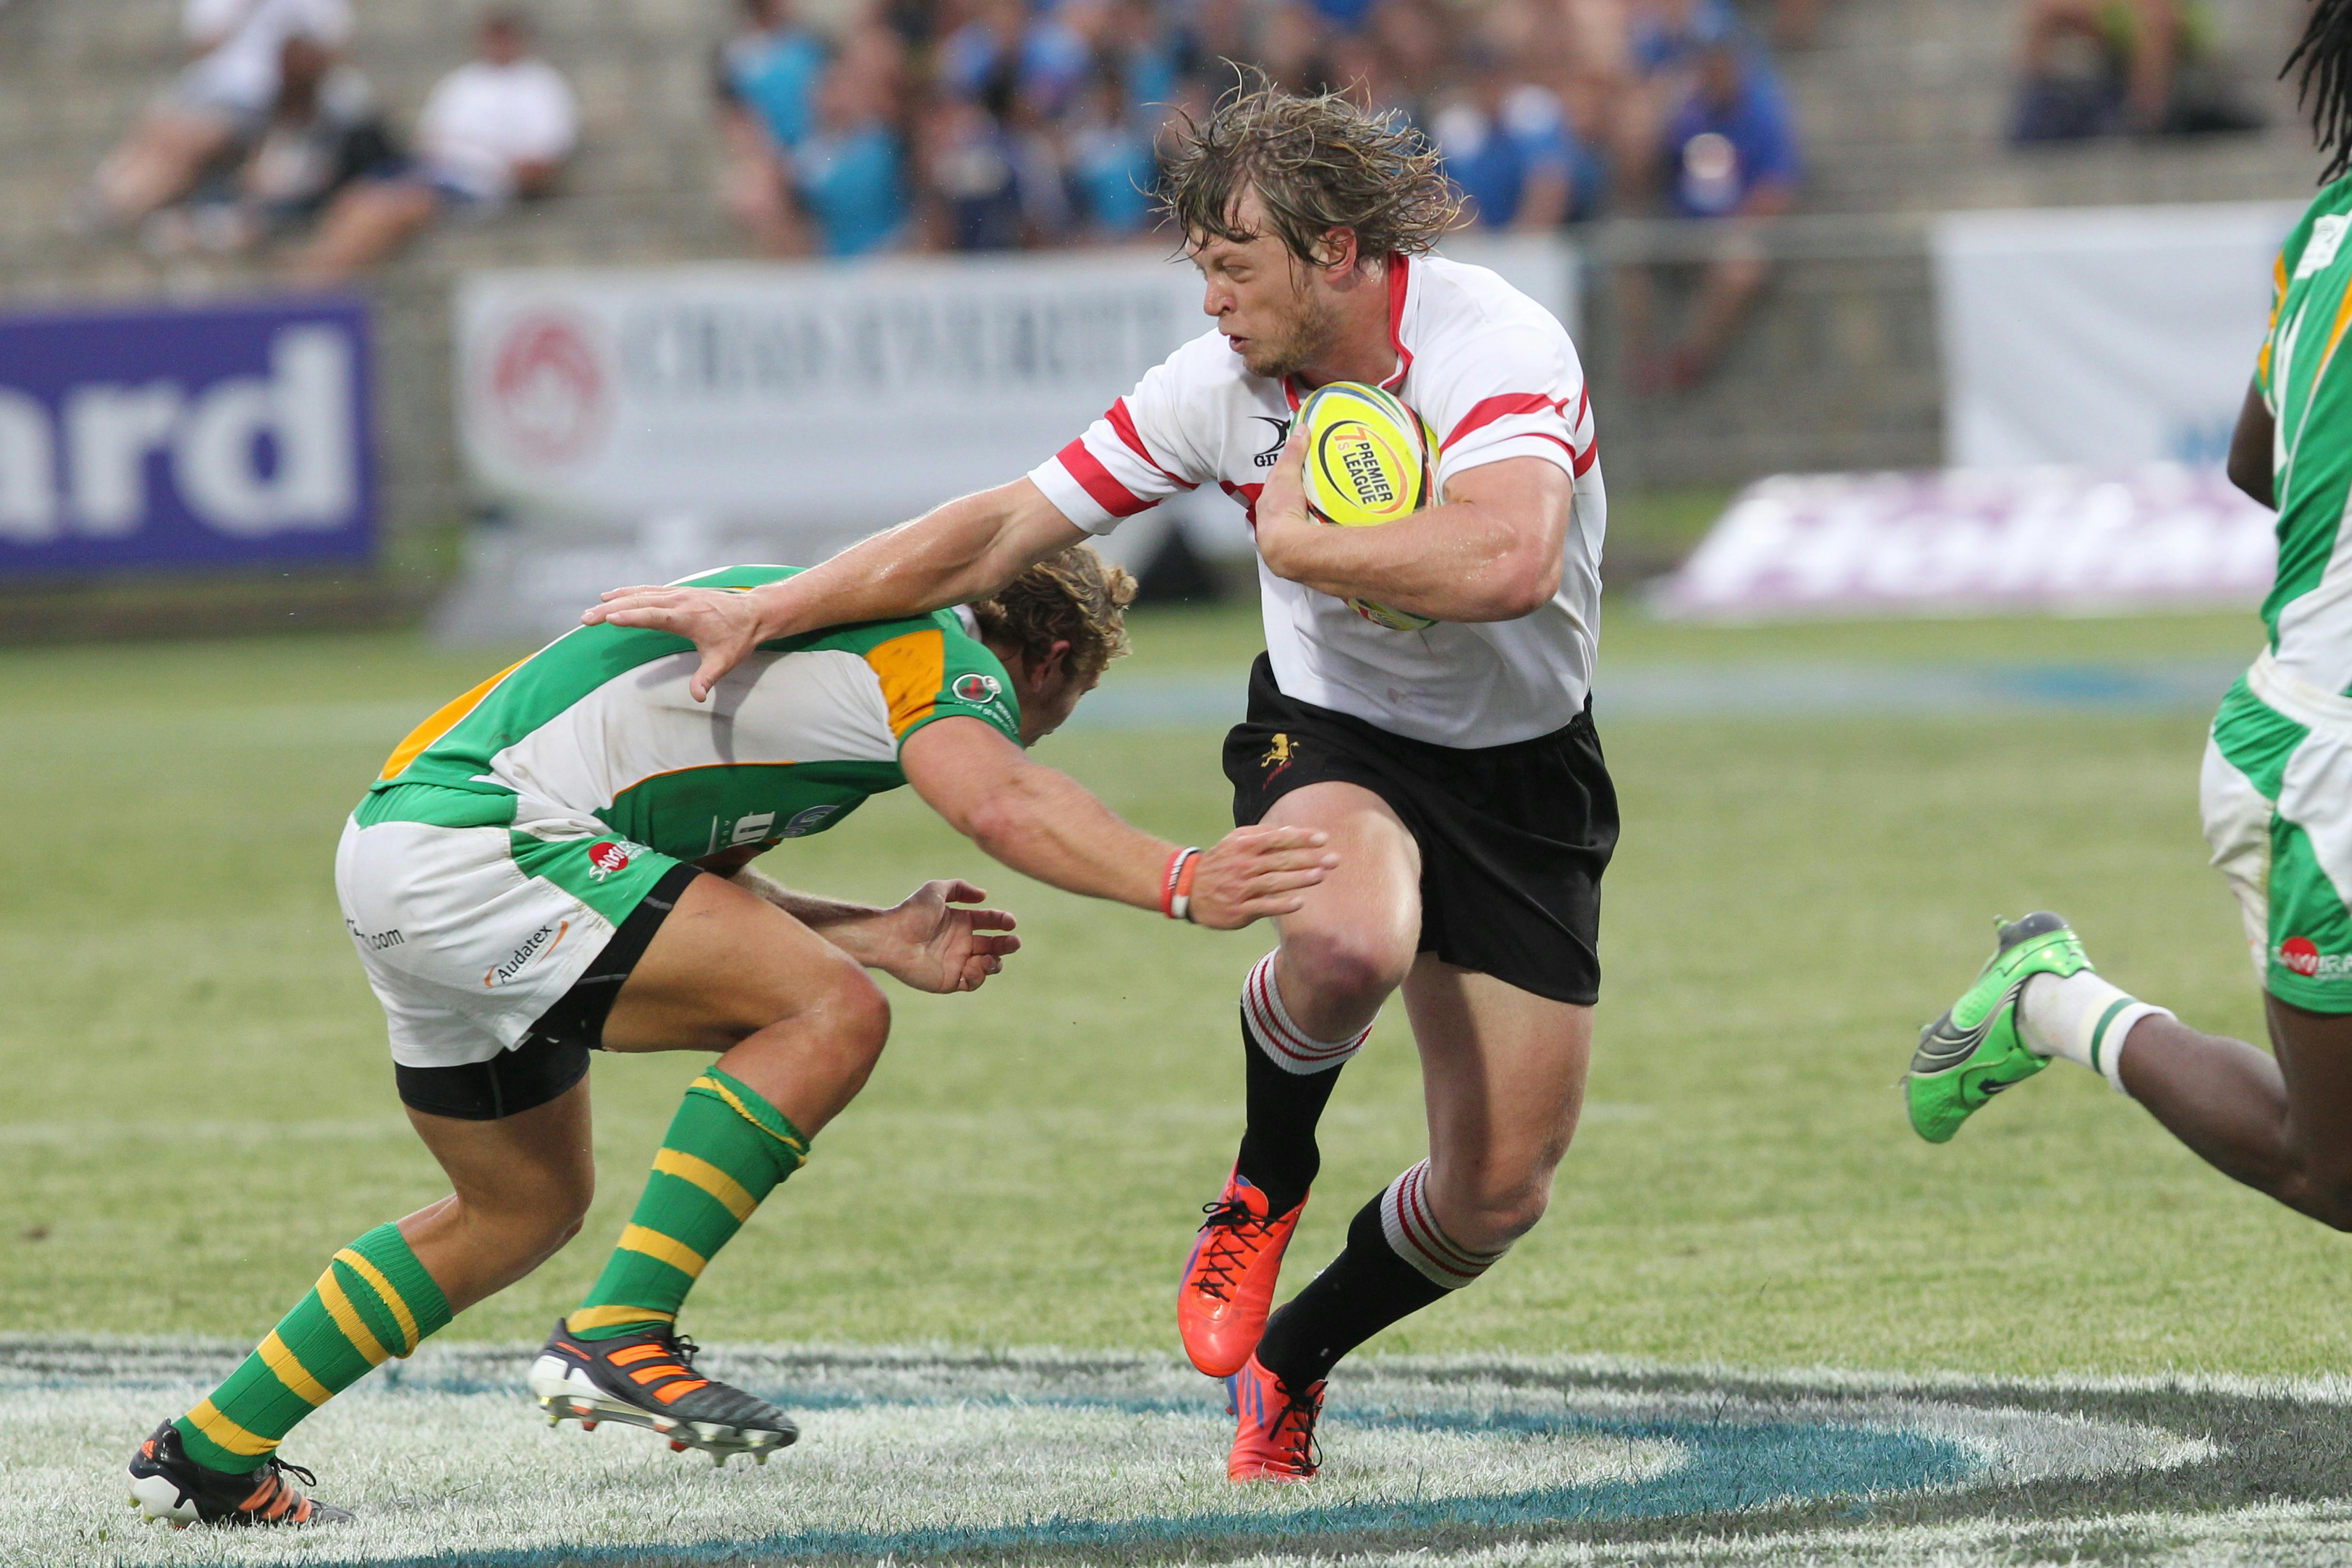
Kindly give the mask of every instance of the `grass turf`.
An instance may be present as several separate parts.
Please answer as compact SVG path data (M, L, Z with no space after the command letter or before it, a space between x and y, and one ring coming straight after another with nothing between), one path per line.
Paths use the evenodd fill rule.
M1608 661L2053 659L2245 651L2251 621L2028 622L1706 630L1618 615L1605 647L1600 708L1628 829L1610 880L1593 1112L1563 1171L1552 1215L1487 1281L1378 1341L1392 1350L1612 1352L1759 1367L1804 1363L1993 1373L2073 1370L2312 1373L2345 1364L2341 1242L2214 1175L2085 1073L2059 1068L1935 1150L1911 1138L1893 1090L1916 1026L1948 1003L1989 947L1990 916L2053 905L2074 918L2105 971L2201 1026L2246 1035L2259 1019L2233 910L2204 863L2194 798L2203 716L1608 723ZM502 661L384 636L0 654L0 798L10 830L0 957L0 1321L13 1330L258 1335L349 1237L445 1190L397 1111L376 1012L339 924L330 868L341 816L406 724ZM770 870L816 890L886 899L932 875L972 875L1021 912L1030 950L977 996L896 996L898 1027L873 1086L701 1283L688 1324L705 1338L1166 1348L1174 1270L1239 1131L1235 985L1270 932L1205 933L1066 898L1002 871L903 795L769 858ZM453 1338L534 1339L592 1279L697 1058L600 1059L595 1073L604 1193L582 1238L528 1281L461 1318ZM1423 1149L1410 1041L1392 1017L1343 1081L1325 1129L1326 1167L1296 1256L1319 1264L1356 1206ZM1213 731L1089 731L1057 737L1042 752L1156 831L1206 840L1225 822ZM1241 670L1253 634L1243 615L1139 618L1135 668Z

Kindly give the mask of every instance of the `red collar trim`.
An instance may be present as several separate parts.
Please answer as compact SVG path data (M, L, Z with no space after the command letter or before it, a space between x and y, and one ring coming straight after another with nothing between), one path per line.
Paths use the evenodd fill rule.
M1414 359L1402 340L1402 319L1408 298L1410 258L1402 254L1392 254L1390 258L1389 281L1389 334L1398 365L1392 374L1379 384L1381 389L1394 394L1400 392ZM1290 410L1295 413L1303 400L1297 377L1284 377L1282 387Z
M1402 333L1402 321L1407 303L1410 275L1410 258L1402 254L1394 254L1390 258L1389 299L1389 325L1391 345L1398 358L1398 367L1392 376L1381 384L1382 389L1393 393L1400 390L1412 366L1412 355L1403 343Z

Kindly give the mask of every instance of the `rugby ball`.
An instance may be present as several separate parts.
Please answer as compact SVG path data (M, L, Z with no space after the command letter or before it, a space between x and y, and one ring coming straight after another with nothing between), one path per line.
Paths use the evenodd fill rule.
M1317 389L1299 408L1296 419L1306 438L1304 489L1308 512L1324 524L1345 527L1378 526L1408 516L1427 505L1430 497L1433 438L1419 416L1385 390L1361 384L1339 381ZM1348 599L1349 606L1373 623L1400 631L1426 629L1436 621L1366 600Z

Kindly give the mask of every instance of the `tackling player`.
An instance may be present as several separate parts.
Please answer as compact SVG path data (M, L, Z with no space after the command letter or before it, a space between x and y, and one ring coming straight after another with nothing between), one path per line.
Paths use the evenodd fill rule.
M705 685L762 639L832 620L907 614L985 594L1034 561L1185 489L1214 484L1248 510L1256 527L1267 650L1251 675L1248 714L1224 748L1238 821L1315 829L1343 858L1280 924L1280 946L1252 969L1241 991L1248 1126L1232 1174L1198 1237L1179 1292L1179 1328L1194 1364L1229 1381L1239 1426L1227 1467L1234 1479L1311 1478L1324 1377L1338 1359L1380 1330L1475 1281L1541 1215L1580 1112L1598 985L1598 885L1617 837L1617 805L1590 716L1605 503L1589 400L1574 347L1555 318L1492 272L1427 254L1460 212L1433 153L1413 131L1331 96L1299 99L1256 83L1232 93L1176 149L1165 189L1216 325L1153 370L1078 439L1025 476L862 542L794 581L741 596L674 588L618 590L587 617L682 633L703 650ZM1268 1321L1277 1270L1318 1166L1316 1124L1340 1070L1400 988L1423 1061L1431 1152L1360 1209L1339 1257ZM1324 528L1306 512L1290 421L1307 390L1339 379L1381 384L1415 408L1437 435L1438 505L1381 527ZM1350 611L1354 596L1443 622L1422 631L1391 630Z
M2062 1057L2096 1070L2221 1172L2332 1227L2352 1230L2352 369L2334 371L2352 313L2352 0L2317 0L2294 57L2328 163L2327 184L2287 238L2274 271L2274 311L2229 454L2230 477L2251 496L2277 509L2278 568L2263 612L2269 644L2221 703L2204 758L2200 804L2213 860L2236 893L2265 1004L2273 1056L2242 1041L2202 1034L2100 978L2064 921L2044 912L2000 929L1996 953L1972 988L1921 1039L1907 1084L1911 1121L1922 1136L1942 1142L1990 1098Z
M1044 559L971 609L836 627L762 644L699 707L686 692L699 659L679 638L616 626L576 630L438 710L400 743L344 830L335 874L349 931L388 1017L398 1091L418 1132L452 1181L454 1194L341 1248L310 1291L213 1394L148 1437L131 1462L133 1503L175 1523L310 1524L350 1517L305 1495L315 1478L275 1457L291 1426L389 1356L404 1356L462 1310L526 1276L576 1234L593 1192L587 1069L591 1050L723 1052L687 1091L618 1246L581 1306L556 1325L529 1378L550 1417L633 1422L713 1453L765 1455L797 1436L783 1412L698 1371L675 1319L698 1276L862 1086L886 1040L889 1008L862 964L932 993L976 989L1017 945L1012 921L965 882L930 882L894 909L866 908L790 891L744 868L779 842L835 827L869 796L906 784L998 859L1056 886L1228 929L1294 910L1333 859L1309 829L1237 832L1206 852L1177 849L1128 826L1064 775L1028 762L1023 750L1055 729L1123 647L1131 580L1079 547ZM693 578L709 592L737 594L788 578L791 568L743 566Z

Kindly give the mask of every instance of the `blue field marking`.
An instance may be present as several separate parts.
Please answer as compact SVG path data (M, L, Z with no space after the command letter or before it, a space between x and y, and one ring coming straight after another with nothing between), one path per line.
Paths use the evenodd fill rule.
M1918 1433L1835 1422L1676 1417L1621 1419L1574 1414L1402 1412L1373 1406L1346 1411L1349 1425L1528 1437L1570 1436L1677 1445L1687 1462L1654 1479L1410 1502L1382 1501L1307 1509L1276 1516L1239 1510L1108 1520L1052 1516L1019 1525L947 1527L892 1531L805 1530L721 1542L533 1548L364 1561L421 1568L548 1568L570 1563L711 1562L850 1556L886 1560L1024 1547L1079 1549L1221 1541L1261 1547L1319 1537L1454 1527L1505 1531L1570 1523L1713 1513L1815 1500L1957 1485L1979 1477L1982 1458L1960 1443ZM1013 1396L961 1394L952 1401L870 1397L768 1385L753 1391L801 1410L1013 1402ZM1198 1410L1198 1403L1171 1398L1024 1395L1021 1404L1143 1415ZM514 1391L513 1382L475 1377L425 1376L399 1381L442 1393ZM319 1568L364 1568L361 1560L305 1559Z
M1768 662L1736 666L1643 664L1611 665L1604 657L1594 688L1594 710L1601 719L1760 717L1959 717L2024 712L2210 712L2243 668L2243 660L2184 659L2109 663L1896 665ZM1238 668L1229 675L1111 677L1075 711L1071 727L1109 730L1223 726L1244 718L1245 676Z

